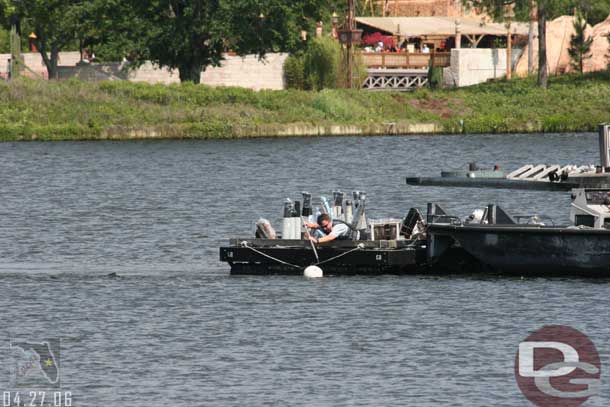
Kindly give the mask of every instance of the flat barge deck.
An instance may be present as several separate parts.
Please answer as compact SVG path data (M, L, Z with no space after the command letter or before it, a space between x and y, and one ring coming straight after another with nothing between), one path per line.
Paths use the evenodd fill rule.
M229 245L220 248L220 260L230 265L232 274L288 274L303 275L303 269L311 265L317 265L322 268L327 275L374 274L401 274L418 272L426 263L426 250L425 241L408 240L368 241L333 241L327 245L323 244L317 247L317 258L308 240L230 239Z

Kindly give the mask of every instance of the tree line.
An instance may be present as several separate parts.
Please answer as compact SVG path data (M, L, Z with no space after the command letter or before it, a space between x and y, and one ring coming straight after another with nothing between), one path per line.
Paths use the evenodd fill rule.
M324 20L329 21L333 11L343 13L343 1L305 0L60 0L0 0L0 18L6 28L17 21L22 33L34 32L36 37L33 41L42 56L50 77L56 77L59 52L68 49L93 49L106 60L121 60L125 58L135 65L148 60L159 66L178 70L181 80L199 83L201 70L219 64L225 51L230 50L239 55L256 54L263 56L266 52L293 51L303 46L299 36L302 31L313 32L317 21Z
M41 54L50 77L56 77L59 52L69 49L93 49L106 60L121 60L125 58L135 66L149 60L159 66L178 70L181 81L199 82L201 71L207 67L219 65L224 51L231 50L238 55L255 54L262 56L268 52L294 52L306 47L299 34L303 31L313 33L317 21L330 22L333 11L344 16L347 1L342 0L101 0L0 0L0 21L6 29L16 23L24 33L35 32L34 44ZM490 14L497 22L506 19L507 7L513 11L515 20L528 21L532 12L538 22L539 60L538 81L540 86L546 87L548 80L546 53L546 21L561 15L571 15L576 8L592 24L606 18L610 9L610 0L462 0L467 7L475 7ZM368 10L363 1L357 1L356 6L364 12ZM583 55L583 48L578 53Z

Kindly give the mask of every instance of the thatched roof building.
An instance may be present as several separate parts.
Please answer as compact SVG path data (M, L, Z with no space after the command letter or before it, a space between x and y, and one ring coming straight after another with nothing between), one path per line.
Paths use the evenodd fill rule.
M425 42L434 43L436 48L442 42L455 39L458 32L471 46L477 47L487 36L488 39L502 37L506 38L508 34L506 26L502 23L486 22L479 18L455 17L357 17L356 22L358 27L369 33L376 31L403 39L419 38ZM517 36L527 36L529 30L528 23L513 23L511 27L511 34Z

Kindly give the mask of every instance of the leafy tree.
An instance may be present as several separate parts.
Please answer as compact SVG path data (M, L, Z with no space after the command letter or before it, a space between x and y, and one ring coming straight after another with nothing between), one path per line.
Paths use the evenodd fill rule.
M299 38L300 30L313 31L316 21L329 21L333 11L343 15L339 0L297 0L288 2L281 0L102 0L0 0L0 18L16 14L38 37L36 43L51 78L56 77L59 52L66 49L85 48L95 48L97 54L104 60L119 60L126 56L138 64L150 59L158 65L179 70L181 80L199 82L200 74L207 66L219 64L225 51L231 50L240 55L255 53L261 56L270 51L291 51L304 47ZM8 19L4 18L6 28Z
M123 0L90 0L82 3L79 12L81 19L76 22L75 31L81 48L94 50L97 58L104 61L121 61L124 57L128 57L144 47L144 38L142 31L145 27L141 17L133 7Z
M0 0L0 53L9 53L11 48L10 43L10 29L13 15L15 14L15 8L10 0Z
M32 31L38 36L35 43L47 68L50 78L55 78L57 73L57 67L60 51L72 50L80 48L98 46L106 58L116 60L126 54L128 50L135 48L132 36L124 35L134 27L133 21L138 21L131 8L127 7L123 1L117 0L0 0L0 16L5 27L10 28L9 19L19 18L24 33Z
M142 38L142 48L133 53L137 61L152 60L155 64L178 70L181 81L190 81L199 84L201 72L207 67L219 65L226 50L231 50L240 55L255 53L262 57L266 52L292 50L300 47L299 33L303 29L313 30L316 21L320 21L325 2L321 0L295 0L288 2L281 0L234 0L230 1L212 0L128 0L131 5L141 19L139 34Z
M577 70L582 74L584 70L584 61L591 57L591 47L593 40L592 36L586 37L587 20L583 16L581 12L578 12L573 24L575 31L575 33L571 36L570 45L568 52L571 58L571 64L573 68Z
M0 19L1 17L3 21L4 20L8 17L15 13L15 9L13 3L9 0L0 0Z
M135 49L142 47L142 39L139 33L142 26L140 18L129 4L121 0L61 0L65 3L71 3L66 6L64 21L60 23L54 20L50 23L65 27L64 38L68 40L68 49L76 49L76 43L81 52L85 49L95 51L99 59L107 61L119 61Z
M21 25L35 32L37 37L35 43L47 68L50 78L56 78L59 52L75 42L75 35L77 23L81 18L79 9L86 0L68 0L2 0L5 6L4 10L14 18L19 18Z

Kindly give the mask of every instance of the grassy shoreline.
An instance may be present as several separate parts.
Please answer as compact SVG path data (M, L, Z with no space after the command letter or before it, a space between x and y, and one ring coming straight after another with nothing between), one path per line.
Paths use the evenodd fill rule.
M257 92L239 88L214 88L198 85L157 85L123 82L88 83L75 80L56 82L23 80L0 83L0 141L37 140L67 140L181 138L207 139L287 136L418 134L568 132L595 131L599 122L610 121L610 78L604 73L583 76L552 77L548 91L537 88L533 78L494 82L467 88L439 90L422 89L407 93L330 90L315 92L289 90Z

